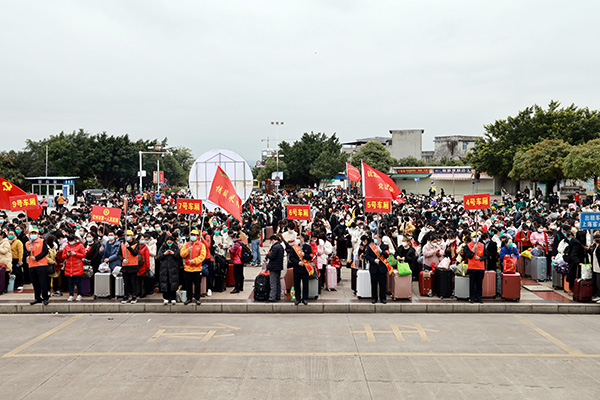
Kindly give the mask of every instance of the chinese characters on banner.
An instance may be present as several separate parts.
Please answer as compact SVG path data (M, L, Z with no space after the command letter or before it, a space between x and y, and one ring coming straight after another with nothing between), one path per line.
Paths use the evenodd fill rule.
M580 229L599 229L600 227L600 213L581 213L580 216Z
M31 195L11 196L10 199L11 211L19 211L36 210L39 206L37 196L38 195L32 194Z
M177 198L177 213L184 214L202 214L202 200L190 199L181 199Z
M102 222L111 224L116 225L120 225L121 209L117 208L112 208L97 206L93 206L92 210L91 221L96 222Z
M241 213L242 215L242 204L241 199L237 194L233 185L227 174L223 170L220 166L217 166L217 170L214 177L209 194L208 200L221 207L235 218L242 222Z
M353 181L354 182L360 182L361 180L361 176L359 170L355 167L348 163L346 163L346 168L347 172L346 174L349 180Z
M287 220L311 220L310 206L308 205L287 205Z
M476 194L474 195L464 195L464 206L465 210L487 209L490 208L491 203L490 202L490 194Z
M365 201L365 212L378 213L391 213L391 199L387 198L367 198Z
M400 191L394 182L390 177L362 162L363 192L364 197L369 198L369 197L378 198L388 198L395 199L400 195Z

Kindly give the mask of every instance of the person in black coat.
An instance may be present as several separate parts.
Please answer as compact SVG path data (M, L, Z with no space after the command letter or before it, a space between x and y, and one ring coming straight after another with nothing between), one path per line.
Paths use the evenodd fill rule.
M182 260L180 254L180 250L177 244L177 236L166 236L165 242L158 251L157 256L157 265L160 265L159 274L159 287L163 295L164 304L167 305L169 301L174 305L176 302L176 292L179 286L180 269L182 266Z
M419 265L417 261L418 259L416 252L409 237L407 236L403 236L401 246L399 246L395 254L395 256L398 262L403 262L408 263L410 268L412 272L412 276L413 280L418 281L419 277L420 271Z
M284 249L278 236L273 235L269 238L272 244L270 249L266 256L268 261L267 268L269 272L270 282L270 287L269 302L279 301L281 298L281 272L283 269Z
M299 236L300 240L300 244L298 247L300 255L294 247L286 243L288 256L288 267L293 267L294 275L294 287L296 294L296 299L295 304L297 305L301 302L307 306L308 294L308 286L309 274L304 264L300 259L299 255L309 263L312 259L312 250L310 244L308 243L309 239L308 235L303 234ZM313 264L313 268L316 269L316 268Z
M375 235L372 243L368 244L365 251L365 257L369 264L369 270L371 279L372 297L372 303L375 304L378 298L378 287L379 289L379 299L381 303L386 304L387 292L387 276L389 272L385 263L380 258L387 260L389 256L389 248L387 244L382 243L379 235ZM375 252L372 247L375 247Z
M575 281L577 277L578 271L579 266L584 262L585 256L585 250L582 244L578 239L574 237L573 233L570 229L566 234L568 245L564 253L564 259L569 265L569 271L567 275L567 281L569 284L570 289L569 294L572 294L572 288L574 287Z

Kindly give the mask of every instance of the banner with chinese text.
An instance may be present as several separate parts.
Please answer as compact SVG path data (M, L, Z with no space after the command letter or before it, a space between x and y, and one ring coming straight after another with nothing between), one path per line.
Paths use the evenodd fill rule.
M391 199L387 198L367 198L365 201L365 212L376 213L391 213Z
M181 199L177 198L177 213L184 214L202 214L202 200L192 199Z
M93 206L92 211L91 217L91 221L96 222L102 222L111 224L115 225L119 225L120 223L121 212L122 210L118 208L112 208L97 206Z
M311 220L310 205L287 205L287 220Z
M490 208L491 203L490 202L490 194L476 194L474 195L464 195L464 206L465 210L487 209Z
M37 210L39 207L37 196L38 195L32 194L31 195L11 196L10 199L11 211L20 211Z

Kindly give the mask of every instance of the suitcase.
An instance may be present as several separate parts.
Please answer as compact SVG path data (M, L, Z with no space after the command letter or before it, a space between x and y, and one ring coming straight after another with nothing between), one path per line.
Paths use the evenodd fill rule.
M253 296L255 301L266 301L269 299L270 289L270 277L268 276L260 274L256 276L254 283L254 287Z
M587 280L577 279L572 289L573 293L573 300L580 302L591 302L593 294L593 285L592 280Z
M470 298L470 280L469 276L456 276L454 283L455 288L454 289L454 296L458 299L465 299L465 300Z
M485 271L482 286L482 298L495 298L496 296L497 284L496 271Z
M267 226L265 229L265 239L270 240L271 236L273 236L273 227L271 226Z
M428 296L433 297L433 272L429 271L421 270L419 277L419 291L421 296Z
M201 279L201 288L200 293L201 297L202 297L206 296L207 292L207 283L208 277L206 276L202 276Z
M547 259L544 255L544 257L532 257L530 271L532 279L538 281L547 281Z
M513 300L520 301L520 283L521 277L519 273L513 274L506 274L502 273L502 288L501 297L506 300Z
M563 276L563 290L568 293L570 289L570 286L567 280L567 277L565 276Z
M291 292L291 289L294 285L294 273L293 266L292 268L288 268L286 273L284 277L285 282L285 286L288 292Z
M233 263L229 261L228 266L226 280L226 286L229 287L234 287L235 285L235 281Z
M532 275L531 267L532 267L532 260L525 257L520 257L524 259L524 276L528 276L531 277Z
M434 282L435 292L436 295L441 298L448 298L452 297L453 289L453 280L454 274L451 269L437 268L435 272L435 278Z
M94 283L94 298L102 297L107 298L111 297L110 282L111 273L102 273L98 272L93 275Z
M412 274L408 275L400 276L397 270L394 270L392 274L393 275L389 275L391 281L393 282L392 287L392 300L403 299L412 300Z
M6 275L6 268L2 267L0 267L0 294L1 294L5 293L7 289Z
M332 290L337 290L337 268L334 267L329 265L326 268L326 284L327 290L331 291Z
M354 294L356 294L357 286L357 273L358 269L354 268L351 268L351 290L352 290Z
M398 272L394 269L392 274L387 274L386 294L388 295L392 295L394 290L394 282L395 284L394 276L394 272Z
M526 258L521 256L521 257L518 258L517 263L517 268L516 272L520 274L520 276L524 276L525 274L525 262Z
M16 277L15 275L11 275L10 274L9 279L7 286L7 292L13 292L14 290L14 286Z
M308 283L309 293L308 295L309 299L318 299L319 289L319 280L316 276L315 278L310 277Z
M562 289L563 287L563 275L553 269L552 272L552 287L555 289Z
M122 276L120 276L115 279L115 297L124 297L124 281Z
M498 269L497 271L496 269L496 296L501 296L502 278L502 270Z
M91 291L91 278L87 277L82 277L82 283L81 288L77 288L79 296L80 295L85 296L89 296L92 294Z
M215 292L224 292L226 289L226 274L219 273L215 273L213 281L213 286L212 291Z
M371 281L370 274L368 270L357 270L357 298L372 298L371 285Z

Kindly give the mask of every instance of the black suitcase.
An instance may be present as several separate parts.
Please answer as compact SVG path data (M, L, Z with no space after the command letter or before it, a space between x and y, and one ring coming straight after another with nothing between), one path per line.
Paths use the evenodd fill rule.
M266 301L269 299L270 289L270 280L269 276L259 274L255 279L254 288L254 301Z
M6 292L7 290L7 279L6 281L7 275L6 270L4 267L0 267L0 294L2 294Z
M452 297L453 289L453 278L454 274L451 269L436 268L435 272L434 287L434 293L441 298L448 298Z
M357 273L358 269L354 268L351 268L351 288L354 293L356 293L357 287Z

